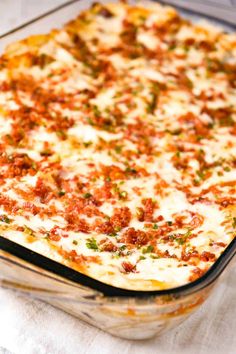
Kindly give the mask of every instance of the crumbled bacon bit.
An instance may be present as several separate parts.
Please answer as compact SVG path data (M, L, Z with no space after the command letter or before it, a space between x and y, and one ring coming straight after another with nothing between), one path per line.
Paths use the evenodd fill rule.
M57 226L54 227L50 230L48 234L48 238L52 241L56 241L56 242L60 241L62 237L65 238L69 237L68 236L68 234L67 234L61 229Z
M114 16L112 12L105 6L100 5L102 4L95 3L94 5L93 3L93 8L95 9L97 14L105 18L109 18L108 19L113 17Z
M209 261L212 262L216 260L216 258L215 254L214 254L210 252L204 251L200 256L200 258L202 261L209 262Z
M111 218L107 221L106 222L95 225L96 230L103 233L108 234L113 234L118 232L125 227L129 225L131 218L131 213L128 207L123 207L125 208L115 208L114 213Z
M220 203L221 206L225 208L231 205L235 205L236 203L236 198L230 197L225 197L223 198L217 202Z
M157 208L157 203L150 198L145 198L147 199L143 199L142 202L144 213L142 222L143 221L147 221L151 222L155 220L153 220L153 216L156 206Z
M123 234L120 240L120 242L127 244L142 246L147 244L149 240L149 238L146 232L140 230L136 230L133 228L128 228Z
M76 212L70 212L72 213L67 213L65 219L68 221L67 230L72 230L78 232L80 232L89 233L90 229L90 227L86 220L81 218Z
M53 241L57 242L61 240L61 236L57 233L57 230L51 230L49 233L48 238L52 241Z
M27 211L33 214L33 215L37 215L40 211L40 208L39 208L35 205L33 203L27 202L23 204L23 210Z
M63 249L60 249L59 252L60 256L61 255L68 260L76 263L83 266L84 265L87 263L89 263L93 262L99 264L100 264L100 257L98 256L87 256L80 254L76 254L78 253L74 250L68 252Z
M23 154L16 153L11 155L6 155L4 152L0 157L0 165L3 166L7 166L7 168L4 173L4 177L7 178L11 178L20 177L24 176L28 174L33 176L36 172L36 165L32 159L26 154L21 153Z
M129 208L128 207L125 207L121 208L115 208L114 214L113 215L110 219L111 224L113 225L114 229L121 229L128 226L131 220L131 213Z
M185 252L187 251L184 249L181 254L181 258L182 260L187 262L188 261L192 258L199 258L199 254L197 250L193 250L189 252Z
M196 116L191 112L188 113L180 117L179 120L182 126L183 123L187 125L186 129L193 129L195 134L199 136L204 136L204 137L209 135L209 130L207 126Z
M135 273L136 271L136 265L131 264L130 262L122 262L122 266L125 272L128 273Z
M4 206L2 207L8 212L13 214L16 213L19 208L19 206L17 206L17 202L14 200L13 200L8 197L1 194L0 195L0 206Z
M112 243L109 239L105 239L103 240L98 244L101 246L101 250L107 252L116 252L118 249L118 247Z
M33 191L35 195L36 196L40 198L40 202L44 204L48 203L52 198L53 198L54 194L52 190L49 186L45 184L45 181L44 181L40 178L39 177L36 183L36 185L33 190Z
M94 226L96 231L101 232L99 233L109 234L107 235L112 234L114 233L114 229L112 224L108 221L104 222L98 221L100 222L95 222L95 225Z
M192 274L189 278L189 281L192 282L198 279L202 276L203 276L206 271L202 269L201 269L198 267L196 267L196 268L192 270Z
M203 223L204 221L204 217L202 215L195 213L195 214L189 224L190 227L195 229L196 228L200 227Z
M125 179L126 178L125 173L122 169L117 166L113 165L111 166L102 166L101 168L101 172L104 177L105 180L110 180L112 181Z
M223 242L214 242L213 245L220 247L225 247L228 245Z
M95 189L94 193L95 199L96 197L99 201L101 199L106 200L112 198L112 191L111 193L112 186L111 182L107 181L105 181L103 186L99 188Z

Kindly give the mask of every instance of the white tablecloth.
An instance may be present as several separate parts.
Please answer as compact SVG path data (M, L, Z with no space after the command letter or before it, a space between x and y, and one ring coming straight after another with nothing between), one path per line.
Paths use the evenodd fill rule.
M111 336L93 327L88 325L69 315L42 302L5 290L0 290L0 353L35 354L141 354L236 354L236 286L235 282L236 270L232 270L225 281L221 282L217 290L197 312L179 327L164 335L148 341L136 342L119 339Z
M180 354L236 354L236 285L235 281L236 271L231 271L227 279L219 285L218 289L215 293L203 306L197 313L176 329L158 338L143 342L131 342L112 337L42 302L5 290L0 289L0 354L7 354L11 353L22 354L121 354ZM0 0L0 12L1 16L0 29L2 33L25 20L35 16L47 8L54 6L64 0Z

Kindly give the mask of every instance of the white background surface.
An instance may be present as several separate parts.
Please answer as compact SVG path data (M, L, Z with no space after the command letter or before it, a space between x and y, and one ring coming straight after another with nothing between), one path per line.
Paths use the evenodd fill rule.
M236 285L235 281L236 273L235 269L230 271L227 278L219 284L218 289L197 313L176 329L158 338L143 342L134 342L118 339L110 336L97 329L85 324L74 318L39 301L27 298L9 291L0 289L0 354L121 354L203 354L236 354ZM19 24L63 2L63 0L0 0L0 33L5 32Z

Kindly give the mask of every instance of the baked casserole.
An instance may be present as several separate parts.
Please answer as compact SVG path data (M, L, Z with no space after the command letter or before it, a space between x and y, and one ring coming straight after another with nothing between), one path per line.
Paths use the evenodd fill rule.
M97 3L62 28L43 35L32 36L8 46L0 62L0 235L102 282L119 288L135 290L157 290L174 288L198 279L211 267L234 238L236 233L236 35L227 33L207 22L194 24L181 17L173 8L152 3L132 5L123 2L104 5Z

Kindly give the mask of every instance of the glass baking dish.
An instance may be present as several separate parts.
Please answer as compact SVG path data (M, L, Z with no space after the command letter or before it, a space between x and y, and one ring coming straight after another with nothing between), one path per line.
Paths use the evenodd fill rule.
M208 297L221 277L236 253L236 239L234 239L221 256L204 276L197 280L184 286L167 290L155 291L135 291L116 288L93 279L67 267L38 254L0 236L0 285L5 288L13 289L35 297L47 302L113 335L129 339L145 339L156 335L161 332L179 324L198 308ZM0 37L0 53L4 50L5 46L13 42L33 34L46 33L54 26L59 27L71 19L82 10L89 7L93 1L75 0L67 3L15 29ZM199 18L198 14L178 8L185 16L194 20ZM235 27L223 22L212 19L227 30L231 30Z

